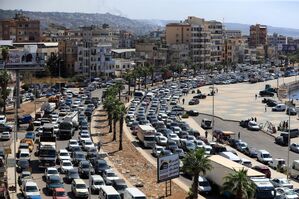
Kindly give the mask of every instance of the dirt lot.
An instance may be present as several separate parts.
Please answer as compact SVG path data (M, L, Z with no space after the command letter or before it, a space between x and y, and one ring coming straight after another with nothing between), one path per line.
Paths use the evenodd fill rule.
M95 124L92 128L94 129L94 132L101 132L101 136L94 136L93 138L96 143L100 139L104 144L101 148L110 155L109 159L114 165L121 174L134 186L137 184L141 184L144 186L140 188L149 198L165 198L165 183L157 184L156 173L156 168L143 157L136 149L124 133L123 140L123 150L118 152L119 140L119 131L117 127L117 141L112 141L113 133L108 133L109 129L106 113L103 111L97 111L94 116ZM184 191L174 183L172 183L172 196L166 197L172 199L182 199L187 197L187 193Z

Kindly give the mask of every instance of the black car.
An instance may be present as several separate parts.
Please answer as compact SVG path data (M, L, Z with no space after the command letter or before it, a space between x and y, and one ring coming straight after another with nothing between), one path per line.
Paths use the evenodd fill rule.
M194 110L189 110L185 112L190 116L198 116L199 114L199 112Z
M72 159L73 157L73 164L76 166L82 161L86 160L86 157L84 152L80 151L76 152L74 152L73 155Z
M78 169L79 175L83 178L88 178L90 172L91 176L92 175L95 173L93 167L89 161L87 160L83 160L85 161L81 161L79 164Z
M267 97L265 96L272 97L274 96L274 93L267 90L263 90L259 92L259 95L262 97Z
M274 107L279 103L274 100L269 99L266 104L267 104L268 107Z
M190 100L188 104L191 105L195 105L199 104L199 99L195 98L194 98Z
M201 99L205 99L206 97L206 95L201 93L192 97L194 98Z
M46 187L51 194L52 192L55 188L63 188L64 186L62 181L60 177L60 176L55 175L51 175L51 177L50 175L46 181Z
M94 164L95 173L98 174L102 175L105 170L109 168L109 167L106 161L101 159L99 160L97 160Z
M257 150L256 149L251 147L248 147L244 149L244 153L248 156L252 158L256 158L257 156Z
M19 173L23 171L28 171L30 167L30 165L29 160L25 159L19 159L17 163L17 170Z
M74 169L76 168L68 170L67 171L65 176L65 180L67 183L71 183L73 179L80 179L79 172L78 174L78 169Z

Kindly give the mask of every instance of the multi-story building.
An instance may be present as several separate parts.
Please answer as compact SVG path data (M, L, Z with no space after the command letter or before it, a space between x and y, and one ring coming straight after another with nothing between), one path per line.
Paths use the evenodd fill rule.
M119 48L134 48L135 46L135 39L136 39L134 35L130 32L123 30L122 29L119 33Z
M238 38L242 37L242 34L240 30L225 30L224 33L225 38Z
M77 60L77 56L78 52L77 53L78 48L77 46L78 42L76 40L64 39L66 40L61 40L58 42L59 56L62 60L62 64L64 64L65 72L66 73L62 75L69 76L71 76L75 74L75 64Z
M39 42L41 41L40 34L40 21L38 20L32 20L27 17L26 17L21 14L16 14L15 18L9 19L5 19L0 21L0 39L3 40L12 40L15 42Z
M223 26L221 22L215 21L207 21L210 34L210 44L211 42L210 49L210 61L212 65L214 65L219 64L223 62L222 55L224 41Z
M283 44L287 44L287 37L282 35L276 34L278 33L273 33L273 35L269 35L267 41L268 39L268 45L271 46L276 47L277 49L278 45Z
M254 48L261 45L266 45L267 43L267 26L258 24L254 25L252 25L251 24L250 29L249 46Z
M168 45L175 44L185 44L190 43L191 35L191 25L187 23L171 23L166 25L166 42Z

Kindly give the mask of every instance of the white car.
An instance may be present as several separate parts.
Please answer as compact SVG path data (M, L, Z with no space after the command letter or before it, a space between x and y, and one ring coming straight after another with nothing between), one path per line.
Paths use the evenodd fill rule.
M281 199L298 199L298 196L296 192L292 189L291 189L284 187L277 187L279 188L275 188L276 192L276 197L274 198Z
M40 191L37 185L38 184L30 180L27 181L23 181L22 187L21 189L24 196L24 198L42 198L37 196L40 196Z
M66 173L68 171L72 169L74 169L72 162L69 160L62 160L60 164L60 172L62 173Z
M115 180L120 179L113 170L114 169L106 169L103 173L103 178L105 181L106 185L112 185L112 182Z
M248 127L247 125L248 130L257 131L261 130L260 129L260 126L256 123L258 122L253 121L249 121L248 123Z
M92 141L90 140L84 140L82 143L82 145L85 151L86 149L86 151L90 148L91 148L95 147Z
M87 198L89 194L88 188L85 183L82 179L74 179L72 182L71 186L71 190L72 192L76 199L77 198L83 198L81 197Z
M165 136L161 135L160 136L156 136L157 145L158 144L162 146L166 146L167 144L167 138Z
M0 139L3 140L10 140L11 136L10 132L5 132L7 131L3 132L0 134Z
M161 153L161 152L166 148L158 145L155 145L152 150L152 155L155 157L159 157Z
M275 187L284 187L288 188L293 189L293 184L291 184L291 183L288 179L284 178L273 178L275 179L271 179L270 181L273 185Z
M79 136L79 142L82 143L83 141L90 140L91 139L89 133L81 133Z
M4 115L0 115L0 124L5 124L7 121L6 117Z
M194 140L194 144L196 145L196 148L204 148L205 144L202 140ZM191 141L192 141L192 140L191 139Z
M67 160L71 160L71 158L69 152L65 149L60 149L58 153L58 160L60 161Z
M174 140L179 146L180 139L177 134L173 133L169 133L171 134L168 134L168 139Z
M59 172L58 172L57 168L53 167L49 167L45 169L45 174L44 175L46 180L47 180L49 176L54 175L55 175L59 176Z
M77 140L70 139L72 140L69 140L68 146L68 150L71 150L73 146L74 147L79 147L79 144Z

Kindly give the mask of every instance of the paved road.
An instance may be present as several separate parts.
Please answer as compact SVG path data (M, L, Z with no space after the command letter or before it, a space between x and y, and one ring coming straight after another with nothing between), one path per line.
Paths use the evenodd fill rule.
M44 180L43 179L44 170L39 169L38 164L38 157L34 156L34 153L32 153L32 159L31 157L32 167L32 173L34 181L36 182L41 190L42 198L52 198L52 196L49 196L47 191L45 187L46 187L46 184ZM61 149L65 149L68 143L68 140L57 140L56 145L57 143L57 151L59 151ZM64 185L64 187L67 193L70 198L76 198L72 195L71 190L71 186L65 182ZM102 93L102 89L100 89L93 91L92 94L93 97L99 97L101 98ZM73 137L73 139L78 139L78 135L79 131L76 131ZM91 199L95 199L99 197L96 195L91 195ZM65 175L64 174L60 174L61 178L63 179ZM84 179L85 182L88 186L88 179ZM59 165L56 165L56 168L59 168ZM37 144L35 147L36 148Z
M215 129L227 130L232 131L236 133L240 132L241 141L242 140L248 143L248 145L257 149L264 149L268 151L272 154L273 158L282 158L287 159L287 147L283 147L274 143L274 138L271 136L267 134L260 131L256 132L257 131L250 131L246 129L241 127L238 122L236 122L224 121L220 119L215 117ZM203 118L212 119L212 117L204 115L199 115L198 117L194 117L194 120L200 125L201 121ZM290 152L290 165L294 159L299 159L297 154L293 152ZM211 133L211 129L207 132Z

